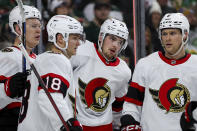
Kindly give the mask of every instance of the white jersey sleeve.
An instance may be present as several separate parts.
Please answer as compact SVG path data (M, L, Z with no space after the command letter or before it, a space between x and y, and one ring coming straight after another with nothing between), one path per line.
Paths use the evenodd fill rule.
M197 122L197 107L193 112L193 117ZM194 124L194 125L197 130L197 123Z
M95 44L89 41L87 39L84 44L79 46L77 50L77 54L72 56L71 59L70 59L73 70L74 70L78 67L80 67L86 64L86 63L90 57L92 57L91 53L92 54L93 53L91 49L85 49L84 51L84 46L89 45L93 45ZM92 48L88 46L87 48Z
M2 109L8 105L9 104L20 103L21 101L21 99L19 98L14 99L9 97L8 85L5 84L5 81L10 78L10 77L18 72L22 72L22 54L20 50L16 47L8 47L6 48L1 50L0 53L0 87L0 109ZM29 66L28 63L26 68L29 69Z
M55 102L65 121L66 121L70 118L73 117L73 112L72 107L69 96L75 97L72 80L72 75L73 75L71 66L70 62L64 55L60 54L55 54L50 52L46 52L46 53L41 54L36 60L34 64L45 84L52 97ZM28 107L26 112L26 116L23 110L20 115L24 117L19 120L19 124L18 129L19 131L26 130L30 131L41 130L46 131L44 130L51 131L59 131L60 127L63 125L55 110L52 105L41 86L40 85L34 73L32 73L30 81L31 87L28 102ZM34 114L33 116L31 115Z
M146 85L144 80L145 74L144 75L145 66L143 64L143 59L140 59L136 65L135 68L133 75L132 80L129 85L128 92L125 98L125 102L123 106L123 115L128 114L132 115L136 121L140 121L141 111L142 104L144 100L139 98L143 98L145 85ZM133 93L135 90L136 94ZM141 97L136 97L136 96L140 96Z
M193 117L197 122L197 107L193 112Z

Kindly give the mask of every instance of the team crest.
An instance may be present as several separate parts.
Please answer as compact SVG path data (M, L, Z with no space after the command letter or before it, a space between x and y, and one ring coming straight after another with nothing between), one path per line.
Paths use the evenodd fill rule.
M151 94L153 99L157 104L160 108L167 111L167 113L170 112L180 112L184 111L186 105L190 100L190 95L188 89L183 85L179 83L177 83L178 79L179 78L172 78L174 79L170 79L163 83L159 90L149 89L149 91Z
M77 111L75 112L73 112L74 114L73 113L74 117L76 112L76 114L78 114L78 110L76 108L76 107L75 103L76 105L75 101L75 97L68 93L69 98L71 102L73 111Z
M79 86L79 92L81 97L81 101L86 105L87 105L87 108L89 108L96 112L103 112L106 108L108 106L111 95L111 93L110 89L107 84L106 84L108 80L107 80L103 78L96 78L92 80L87 84L84 82L79 78L78 82Z

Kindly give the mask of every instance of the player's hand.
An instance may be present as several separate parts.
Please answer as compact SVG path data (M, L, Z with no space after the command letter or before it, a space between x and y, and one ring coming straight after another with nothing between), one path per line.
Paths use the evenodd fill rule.
M81 125L78 120L74 118L70 118L66 123L67 123L69 130L70 131L83 131L83 129ZM60 131L67 131L65 127L63 125L60 129Z
M196 108L197 110L197 101L193 101L189 103L186 107L185 112L184 111L181 117L180 123L182 130L183 131L195 131L194 123L197 123L197 122L196 118L195 120L193 116L193 112Z
M23 96L25 88L26 88L27 80L28 73L19 72L9 78L7 82L7 90L5 91L10 92L6 94L10 94L8 96L12 98L19 97Z
M121 131L141 131L141 127L139 122L138 122L130 115L126 115L122 116L120 120L121 122Z

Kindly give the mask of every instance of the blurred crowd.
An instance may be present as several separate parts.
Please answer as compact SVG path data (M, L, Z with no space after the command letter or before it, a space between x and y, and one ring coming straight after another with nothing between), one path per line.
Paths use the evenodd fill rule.
M188 18L190 25L190 29L188 46L186 47L188 52L196 54L197 52L197 1L195 0L146 0L145 3L145 13L146 19L145 17L146 30L146 34L145 32L146 38L146 53L147 55L151 53L159 50L159 51L163 51L163 49L160 42L158 34L159 23L163 16L167 13L173 13L178 12L182 13Z
M133 56L133 35L132 31L133 27L132 23L132 0L71 0L41 0L42 11L43 23L43 28L53 15L59 14L63 14L71 16L75 18L81 22L84 27L85 32L87 40L97 43L98 39L97 36L98 36L101 24L109 17L113 17L126 22L130 32L130 36L128 42L128 46L125 52L122 53L121 56L128 64L132 71L134 67ZM197 53L197 1L195 0L145 0L145 38L146 44L145 42L146 55L156 51L163 51L161 44L159 39L158 32L159 23L161 19L166 13L179 12L183 13L189 20L191 26L190 29L190 37L188 47L188 51L192 53ZM8 16L11 9L17 5L16 0L0 0L0 49L10 46L14 39L14 35L12 35L8 25ZM43 34L42 42L44 46L45 50L47 50L47 39L46 29L44 27L42 34ZM37 6L37 0L23 0L24 4Z

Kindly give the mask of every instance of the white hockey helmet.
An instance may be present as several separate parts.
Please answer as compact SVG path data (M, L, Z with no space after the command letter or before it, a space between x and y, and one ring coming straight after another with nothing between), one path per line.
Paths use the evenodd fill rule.
M15 32L14 25L15 23L19 25L21 29L22 27L22 17L20 13L20 10L18 6L16 6L16 7L12 9L9 15L9 25L11 29L11 31L17 35L19 35ZM32 6L24 5L25 19L33 18L37 18L37 19L41 20L41 15L40 11L36 8Z
M169 13L165 15L162 19L160 23L159 30L159 36L161 41L161 33L162 29L171 28L176 28L181 30L182 34L182 43L184 46L187 42L188 40L188 36L187 39L184 41L183 39L185 35L185 32L188 32L189 35L189 31L190 27L188 19L181 13Z
M127 41L129 32L128 33L128 29L125 23L119 20L112 18L108 18L110 19L105 20L103 24L101 26L99 36L102 34L103 38L102 37L102 41L100 44L98 40L98 43L99 49L101 50L102 45L105 37L107 35L105 34L110 34L115 35L119 37L124 39L125 41L125 42L119 52L119 53L126 48L128 43Z
M187 36L185 41L184 39L185 35L187 34L185 34L187 31L188 35L189 35L189 31L190 27L188 19L181 13L169 13L165 15L162 19L160 23L159 30L159 37L161 41L161 33L162 29L172 28L176 29L180 29L182 33L182 42L180 47L177 52L170 56L175 56L181 52L181 51L187 43L189 36L188 36ZM164 49L165 51L165 48Z
M73 18L69 16L63 15L56 15L52 17L49 21L47 25L48 39L49 42L53 42L56 47L62 50L63 50L67 49L68 45L68 41L70 33L71 34L80 34L83 38L84 34L83 31L83 27L80 22ZM63 48L59 47L56 42L56 36L58 33L62 34L64 39L66 42L66 46Z

